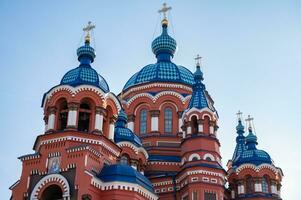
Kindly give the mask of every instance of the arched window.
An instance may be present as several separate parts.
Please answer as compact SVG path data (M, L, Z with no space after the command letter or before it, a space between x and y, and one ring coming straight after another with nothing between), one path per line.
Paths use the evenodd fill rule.
M197 134L199 132L197 118L196 116L192 116L191 120L191 124L192 132L193 134Z
M129 160L128 156L124 154L124 155L121 156L120 160L120 164L125 165L129 165Z
M86 102L84 102L80 104L79 114L78 121L78 130L81 131L88 132L89 130L90 120L90 116L91 112L90 105Z
M262 192L265 193L269 193L268 180L268 179L265 175L262 179Z
M169 108L165 108L164 113L164 132L167 133L171 133L172 131L172 126L173 116L172 109L168 107Z
M146 109L142 109L140 112L140 134L146 134L147 130L147 111Z
M250 176L249 175L246 179L246 193L249 194L254 192L254 185L253 178Z
M64 130L67 126L68 110L67 101L65 100L61 102L59 106L58 121L58 130Z
M203 131L205 134L209 134L210 132L210 118L207 116L204 117Z
M192 160L193 161L195 161L200 160L196 157L193 157Z

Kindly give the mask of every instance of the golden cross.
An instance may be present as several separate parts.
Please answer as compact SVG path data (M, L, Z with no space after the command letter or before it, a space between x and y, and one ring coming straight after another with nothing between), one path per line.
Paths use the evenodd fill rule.
M198 53L196 59L195 57L196 63L197 64L195 65L200 66L200 63L202 58L201 55L200 57Z
M165 3L163 3L163 5L162 9L161 9L157 12L162 13L163 13L164 19L168 18L167 17L166 15L168 11L172 9L172 7L167 7L167 4Z

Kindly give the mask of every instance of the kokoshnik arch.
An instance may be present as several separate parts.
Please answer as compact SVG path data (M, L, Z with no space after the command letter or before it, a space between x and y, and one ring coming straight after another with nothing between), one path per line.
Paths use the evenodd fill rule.
M90 23L84 29L86 33L85 44L77 49L79 66L67 72L59 83L44 94L42 105L44 110L45 132L37 137L33 147L34 153L19 157L22 163L22 171L20 179L10 187L13 200L47 200L60 199L69 200L143 199L211 200L242 199L254 200L281 199L281 182L283 174L280 168L276 167L268 153L257 148L257 136L253 133L252 118L248 118L247 135L243 126L241 113L238 113L238 119L236 145L232 159L228 162L226 171L221 163L220 143L218 139L218 115L211 97L205 87L203 74L200 67L200 56L196 58L196 69L194 73L183 66L171 62L177 47L176 41L168 34L168 20L166 14L172 8L165 5L159 12L163 14L161 35L154 39L151 46L157 61L144 67L129 79L118 96L111 92L105 79L91 67L96 55L90 43L90 32L95 26Z

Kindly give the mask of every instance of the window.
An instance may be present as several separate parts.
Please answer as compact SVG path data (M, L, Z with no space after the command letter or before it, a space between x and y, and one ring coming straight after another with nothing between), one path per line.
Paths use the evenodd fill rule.
M58 119L59 121L58 126L58 130L64 130L67 126L68 109L67 102L65 99L59 106L59 114Z
M254 191L254 185L253 180L251 176L248 176L246 180L246 192L247 194L255 192Z
M164 113L164 129L165 133L171 133L172 131L172 122L173 120L172 113L173 115L172 110L171 108L165 108Z
M120 159L120 164L123 165L128 165L129 164L129 160L127 155L122 155Z
M197 191L193 191L192 194L192 200L199 200L198 196L198 192Z
M265 193L269 193L268 182L268 178L264 176L262 180L262 192Z
M193 157L192 160L193 161L197 161L199 159L197 157Z
M89 131L90 119L91 110L90 109L90 105L86 102L84 102L80 104L79 114L78 125L78 130L81 131L87 132Z
M198 127L197 117L195 116L194 115L191 119L191 123L192 131L193 134L197 134L199 132Z
M147 111L146 109L142 109L140 112L140 134L146 134L147 130Z
M205 192L204 195L204 199L207 200L216 200L216 194L214 193Z

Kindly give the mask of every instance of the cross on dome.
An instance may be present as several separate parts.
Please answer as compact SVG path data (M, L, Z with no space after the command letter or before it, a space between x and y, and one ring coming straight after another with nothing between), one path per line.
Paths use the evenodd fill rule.
M90 43L90 31L91 31L95 28L95 24L94 26L90 20L87 25L87 27L86 25L83 29L84 32L86 32L85 41L86 42Z
M243 114L239 109L238 113L236 113L237 116L239 121L241 121L242 117L242 113Z
M163 7L157 12L162 13L163 13L164 20L165 19L167 19L167 12L173 8L171 7L167 7L167 4L165 3L163 3Z
M255 118L251 118L251 117L249 114L247 119L244 120L248 123L248 127L249 131L252 131L252 123L254 119Z
M196 65L199 66L200 66L201 60L202 58L198 53L197 56L195 59L196 61Z

